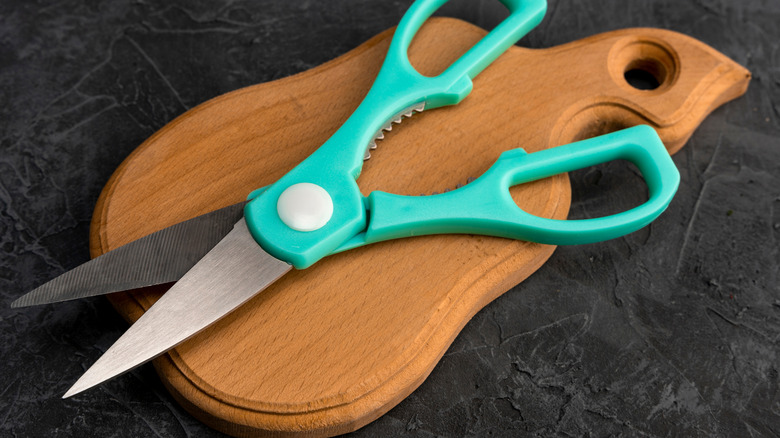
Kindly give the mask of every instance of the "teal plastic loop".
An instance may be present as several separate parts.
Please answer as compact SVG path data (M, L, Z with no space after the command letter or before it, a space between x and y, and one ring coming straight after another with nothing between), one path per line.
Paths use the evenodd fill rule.
M414 69L408 57L408 49L416 33L425 21L448 0L419 0L412 5L399 24L374 87L376 88L385 82L397 91L394 85L415 84L415 94L423 91L427 109L459 103L472 89L471 80L518 40L541 22L546 12L547 5L546 0L500 0L510 11L510 15L438 76L425 77ZM405 105L401 105L398 111L420 100L412 99ZM382 90L383 95L390 90Z
M246 205L245 216L249 230L260 245L272 255L301 269L309 266L364 230L367 225L366 206L355 180L361 171L365 149L374 136L387 121L402 111L421 102L425 102L425 109L458 103L471 91L473 78L502 53L541 21L546 10L546 0L501 0L510 11L510 15L436 78L423 76L412 67L407 55L408 47L419 28L447 0L418 0L412 5L399 24L378 77L364 100L346 122L316 152ZM331 196L334 208L331 220L318 230L306 232L292 230L280 220L276 207L279 196L286 188L299 183L317 184Z
M676 192L680 180L679 173L655 131L650 126L638 126L610 134L530 154L520 149L504 152L493 166L478 179L456 190L438 195L414 197L395 195L377 191L371 193L368 199L371 220L366 232L355 237L336 251L340 251L371 243L397 238L431 234L458 233L489 235L558 245L581 244L607 240L633 232L647 225L664 211ZM648 187L649 197L645 203L632 209L606 217L580 220L555 220L532 215L520 209L509 194L509 187L606 162L623 158L633 163L639 168Z

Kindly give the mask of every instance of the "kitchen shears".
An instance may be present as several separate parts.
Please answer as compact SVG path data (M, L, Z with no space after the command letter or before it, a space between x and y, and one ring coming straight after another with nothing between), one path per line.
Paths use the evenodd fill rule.
M461 188L444 194L421 197L408 197L375 192L363 197L355 181L360 172L366 149L387 122L405 113L456 104L470 92L473 78L509 46L540 22L546 8L545 1L503 1L510 10L509 17L440 75L427 78L414 71L405 53L417 29L445 1L423 0L414 3L399 25L374 86L347 122L318 150L274 185L253 193L236 225L218 236L222 239L153 306L65 395L72 395L160 355L242 304L292 268L304 269L327 255L387 239L437 233L462 233L483 234L555 244L585 243L617 237L646 225L665 209L677 188L679 177L663 145L650 127L639 127L530 155L518 149L505 152L483 176ZM558 221L535 217L520 210L509 196L508 187L622 157L637 164L649 186L649 200L639 207L609 217L579 221ZM176 250L163 242L175 232L187 234L189 221L127 245L125 252L137 255ZM85 264L92 279L103 276L108 268L94 268L98 263ZM129 259L116 256L113 263L127 268ZM115 283L110 291L141 286ZM223 222L214 214L202 221Z

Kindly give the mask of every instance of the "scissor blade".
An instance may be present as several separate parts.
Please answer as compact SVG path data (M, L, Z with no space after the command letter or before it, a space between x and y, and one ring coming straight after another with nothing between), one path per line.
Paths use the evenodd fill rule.
M64 301L177 281L188 271L226 235L230 232L237 220L242 217L245 202L241 202L168 227L129 243L89 261L51 280L12 302L11 307L22 307Z
M226 315L263 290L291 269L290 265L271 256L258 245L248 231L245 220L241 218L230 233L209 252L124 333L69 390L62 398L67 398L138 366L166 352Z

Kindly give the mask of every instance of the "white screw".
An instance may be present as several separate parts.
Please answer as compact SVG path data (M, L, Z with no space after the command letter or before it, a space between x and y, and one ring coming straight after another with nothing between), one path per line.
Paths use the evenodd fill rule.
M310 183L299 183L291 186L282 192L277 203L277 211L280 218L287 226L295 230L304 232L313 231L321 228L331 219L333 212L333 202L327 191L318 185Z

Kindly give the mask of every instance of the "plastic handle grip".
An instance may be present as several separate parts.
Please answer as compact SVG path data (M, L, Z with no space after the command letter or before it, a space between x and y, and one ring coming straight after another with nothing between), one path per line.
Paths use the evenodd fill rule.
M425 77L414 69L408 57L408 48L420 27L430 16L448 0L419 0L412 5L399 24L376 83L415 83L420 90L426 90L426 109L459 103L471 90L471 80L518 40L541 22L546 12L547 6L546 0L500 0L510 11L509 16L440 74L434 77ZM409 100L407 106L416 103Z
M301 269L309 266L364 230L367 222L364 200L355 181L362 167L365 148L379 129L396 114L413 105L424 101L427 109L439 106L458 103L471 91L471 78L532 28L540 22L546 10L546 0L501 0L510 10L510 16L502 22L441 74L435 77L425 77L411 67L406 51L414 35L428 17L447 0L418 0L412 5L399 24L390 46L388 54L374 84L363 101L345 123L314 153L245 206L245 216L249 230L257 242L270 254ZM314 184L327 191L334 205L333 216L321 229L305 232L293 230L281 221L276 208L279 197L288 187L301 183Z
M504 152L496 163L481 177L465 186L450 192L429 196L413 197L374 192L367 198L372 220L360 242L353 240L348 246L353 247L390 239L430 234L459 233L490 235L557 245L589 243L615 238L637 230L648 224L664 211L676 192L680 180L679 173L655 131L648 126L638 126L610 134L530 154L520 149ZM623 212L606 217L580 220L557 220L538 217L521 210L510 196L509 187L609 161L623 158L635 164L641 171L649 190L649 198L644 204Z

